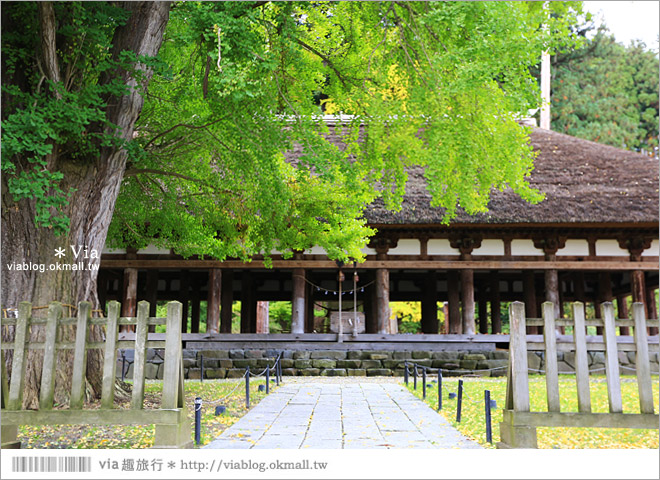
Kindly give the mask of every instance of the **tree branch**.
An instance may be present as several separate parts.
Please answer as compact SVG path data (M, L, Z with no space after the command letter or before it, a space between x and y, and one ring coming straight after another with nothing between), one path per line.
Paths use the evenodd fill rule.
M52 82L59 83L61 80L57 55L56 36L56 20L52 2L39 2L39 18L41 34L41 61L46 75ZM55 88L54 93L57 99L61 99L61 95Z
M148 141L144 148L146 149L153 145L153 144L157 139L162 137L170 133L178 128L199 129L203 129L220 122L227 117L223 117L211 122L199 126L181 123L177 124L166 130L158 134Z

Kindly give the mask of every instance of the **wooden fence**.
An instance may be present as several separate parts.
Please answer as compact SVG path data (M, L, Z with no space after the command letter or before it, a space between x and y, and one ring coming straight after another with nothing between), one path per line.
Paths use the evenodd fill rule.
M185 408L184 398L181 332L182 310L180 302L169 302L166 318L149 318L149 302L142 301L138 305L137 317L120 317L120 303L112 300L108 305L108 318L91 318L91 303L80 302L76 318L63 318L62 304L55 302L50 304L47 318L33 318L31 305L28 301L20 304L17 319L2 319L2 325L15 325L14 343L2 345L2 447L20 447L16 439L18 425L97 424L128 425L133 424L155 424L155 448L184 448L192 446L190 425ZM165 348L162 400L160 409L144 409L145 364L147 348ZM115 408L114 402L117 355L118 348L130 348L135 350L135 358L132 395L129 409ZM83 409L87 352L90 348L104 350L102 394L100 409ZM27 353L29 349L43 349L44 355L38 410L22 410L22 400ZM73 350L74 354L69 408L53 410L57 350ZM89 325L101 325L106 327L105 342L88 342ZM75 342L58 342L58 326L75 325ZM118 341L119 325L135 325L135 341ZM149 340L148 332L149 326L166 324L165 340ZM30 328L35 325L45 326L45 342L30 343ZM4 358L5 350L13 350L12 373L8 382Z
M593 427L616 428L659 428L659 416L654 413L654 402L649 361L649 349L647 326L658 326L658 320L646 320L643 303L633 303L633 319L615 319L613 304L608 302L602 304L603 318L586 320L583 303L575 302L572 306L573 319L555 319L554 304L547 302L543 303L543 319L525 319L524 304L520 302L510 304L510 356L507 379L506 403L500 428L501 441L497 448L537 448L536 427ZM592 413L589 382L588 351L604 351L609 408L609 413ZM636 351L636 373L639 393L640 413L623 413L618 351ZM527 354L528 350L545 351L545 372L547 396L547 412L531 412L529 390ZM578 412L561 412L560 403L557 356L558 351L574 351ZM616 327L632 326L634 330L634 343L616 336ZM544 326L543 342L534 341L533 336L526 336L526 326ZM603 327L603 336L586 336L586 326ZM573 335L559 335L556 329L561 326L573 328Z

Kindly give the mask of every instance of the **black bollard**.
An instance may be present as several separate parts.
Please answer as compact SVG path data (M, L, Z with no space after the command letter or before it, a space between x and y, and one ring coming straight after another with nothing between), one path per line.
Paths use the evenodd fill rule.
M203 382L204 372L204 359L203 354L200 354L200 382Z
M458 394L457 405L456 422L460 424L461 418L462 396L463 392L463 380L459 380L458 385Z
M408 363L406 360L404 363L404 382L408 387L409 378Z
M200 397L196 397L194 401L195 409L195 444L199 446L201 439L201 418L202 400Z
M442 410L442 375L441 370L442 369L438 368L438 411Z
M413 367L413 387L415 391L417 387L417 364L414 364Z
M267 365L265 373L266 383L265 390L267 395L269 392L270 374L270 367L271 366Z
M427 398L426 397L426 368L424 367L422 367L422 379L423 399Z
M246 408L250 409L250 393L249 389L250 379L250 374L249 365L246 369L245 379L246 383Z
M486 440L492 444L492 438L491 415L491 408L490 391L485 389L484 393L485 409L486 433Z

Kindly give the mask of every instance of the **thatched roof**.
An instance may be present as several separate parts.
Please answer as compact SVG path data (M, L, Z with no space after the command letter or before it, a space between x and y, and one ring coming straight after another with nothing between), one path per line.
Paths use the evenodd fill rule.
M658 161L643 155L535 127L530 136L532 145L538 154L530 181L531 185L545 193L547 199L536 205L528 204L510 190L492 193L488 212L471 216L461 210L451 224L512 224L516 223L555 224L577 223L586 224L645 224L658 222ZM441 224L444 210L430 207L430 196L425 188L426 183L422 167L408 169L409 177L402 210L396 213L385 210L381 201L375 202L364 214L372 225Z

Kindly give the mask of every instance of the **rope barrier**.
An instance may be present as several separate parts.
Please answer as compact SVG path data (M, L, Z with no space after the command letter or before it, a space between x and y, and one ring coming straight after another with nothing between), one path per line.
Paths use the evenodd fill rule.
M300 275L295 275L299 278L303 278L304 281L318 290L316 291L324 291L329 293L337 294L341 292L338 290L327 289L310 281L304 276ZM342 291L341 290L342 295L348 294L352 294L358 289L362 292L366 288L371 285L375 283L375 280L372 281L360 286L357 286L354 290Z

